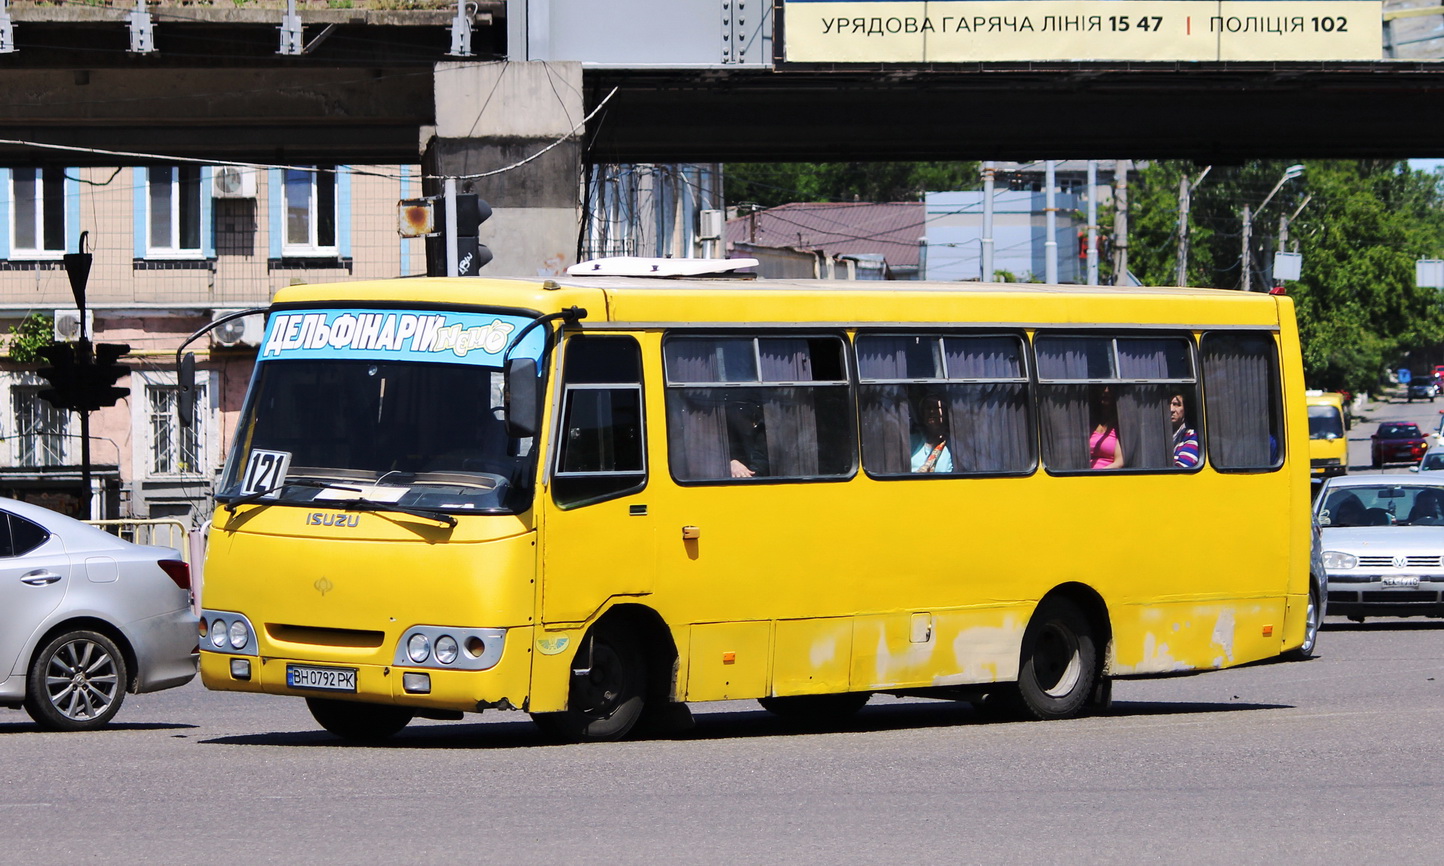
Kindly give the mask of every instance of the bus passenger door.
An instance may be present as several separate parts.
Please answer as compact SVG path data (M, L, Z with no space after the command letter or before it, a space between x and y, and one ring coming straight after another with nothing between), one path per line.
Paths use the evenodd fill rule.
M585 621L611 596L646 594L652 590L655 570L655 538L646 495L647 474L640 352L636 339L628 336L572 335L564 345L560 422L551 463L550 482L544 491L542 536L542 624Z

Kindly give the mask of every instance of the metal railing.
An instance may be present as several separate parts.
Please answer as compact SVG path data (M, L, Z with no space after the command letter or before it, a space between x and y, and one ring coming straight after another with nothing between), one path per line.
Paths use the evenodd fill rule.
M107 519L103 520L90 520L85 522L111 533L126 541L138 544L173 548L180 552L184 561L191 565L192 554L190 540L190 530L185 523L177 519Z

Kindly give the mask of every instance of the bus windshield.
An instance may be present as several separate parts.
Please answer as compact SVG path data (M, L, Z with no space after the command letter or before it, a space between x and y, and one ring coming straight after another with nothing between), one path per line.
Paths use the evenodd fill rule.
M1336 407L1327 405L1311 405L1307 407L1310 439L1326 439L1330 440L1343 438L1345 432L1342 415Z
M429 362L324 359L266 361L259 365L249 400L239 424L236 445L216 495L223 501L254 492L247 480L261 455L283 456L284 476L264 486L280 489L264 501L302 504L344 498L362 498L439 511L510 513L525 510L529 502L530 440L508 439L502 417L502 375L499 370L473 365Z

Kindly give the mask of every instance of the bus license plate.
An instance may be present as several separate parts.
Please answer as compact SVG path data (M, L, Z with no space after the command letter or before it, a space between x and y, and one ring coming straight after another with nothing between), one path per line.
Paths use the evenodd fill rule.
M356 669L287 665L287 684L290 688L350 692L356 692Z
M1419 576L1385 576L1382 580L1383 586L1410 587L1418 587L1420 580Z

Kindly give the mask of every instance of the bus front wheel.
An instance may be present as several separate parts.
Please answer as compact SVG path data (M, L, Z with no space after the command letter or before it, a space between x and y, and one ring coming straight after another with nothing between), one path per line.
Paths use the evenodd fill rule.
M646 692L646 666L642 651L633 635L616 628L599 627L591 635L574 660L566 710L553 713L533 713L532 718L550 737L568 742L596 742L620 740L631 731L642 714Z
M414 712L409 708L316 698L306 698L307 706L316 721L327 731L346 740L375 743L386 740L404 728L414 718Z
M1073 602L1063 598L1054 598L1044 602L1035 613L1024 635L1016 694L1017 708L1024 717L1041 720L1072 718L1082 710L1095 686L1099 672L1096 643L1090 621Z

